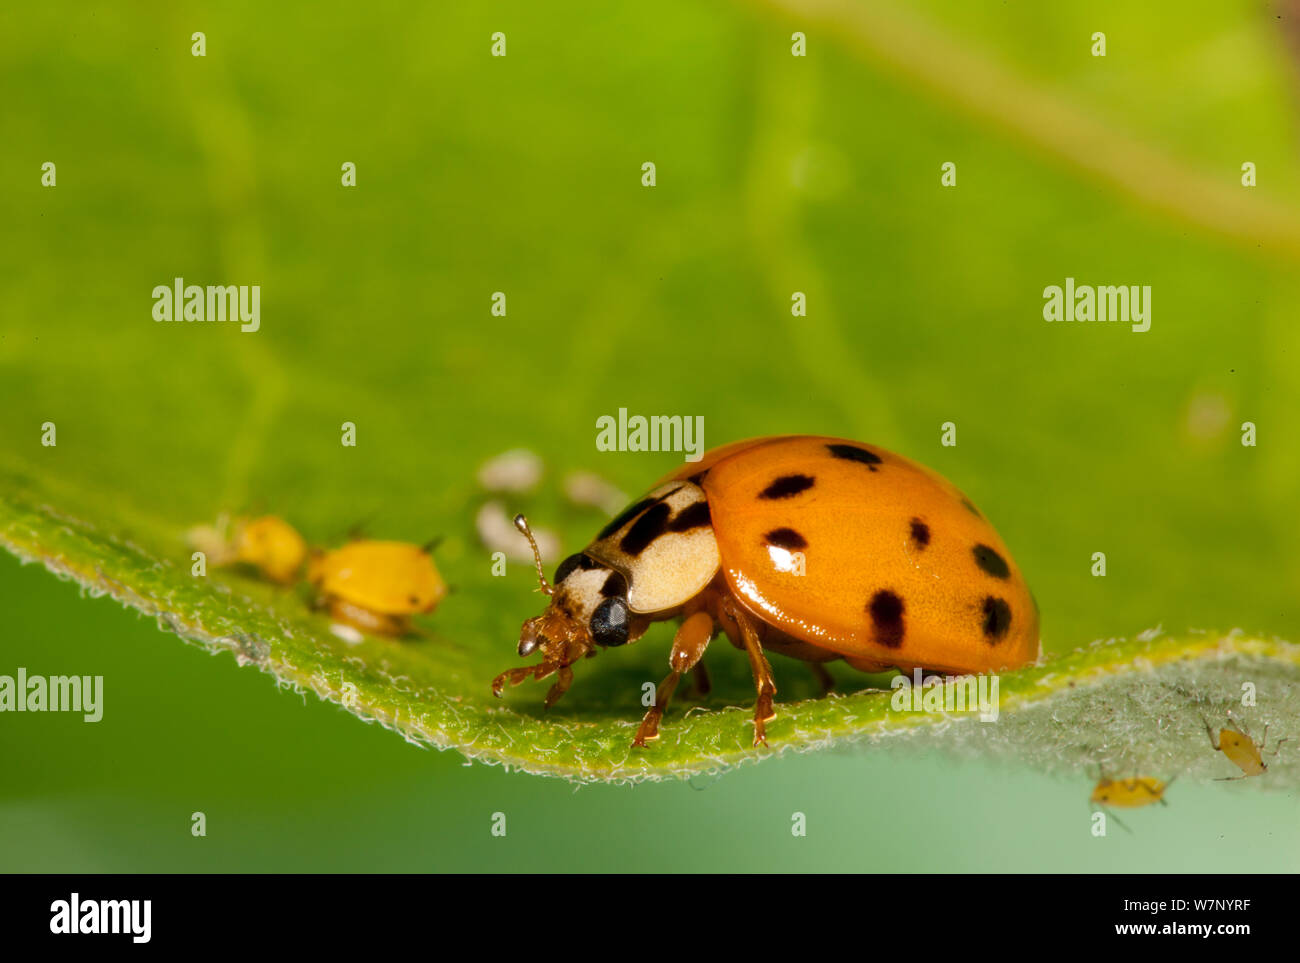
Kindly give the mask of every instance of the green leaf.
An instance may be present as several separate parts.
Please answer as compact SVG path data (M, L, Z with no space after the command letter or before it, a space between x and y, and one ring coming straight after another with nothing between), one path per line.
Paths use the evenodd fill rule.
M486 56L487 26L472 5L426 5L398 31L383 4L339 26L271 7L213 14L208 58L189 57L186 24L150 16L107 23L91 10L30 5L5 35L6 109L0 266L0 537L14 551L150 614L182 636L264 667L281 683L321 692L419 742L574 779L676 776L767 756L750 748L747 667L724 644L708 655L717 689L700 710L679 699L650 752L627 751L643 684L662 677L669 629L581 665L573 690L548 714L535 683L492 700L488 680L514 664L518 624L540 608L527 565L496 579L474 531L476 466L504 449L529 446L552 471L542 495L513 505L580 548L601 522L556 497L563 472L593 470L632 495L680 462L680 454L595 451L595 418L619 411L704 417L707 447L757 435L798 431L858 438L921 461L960 485L996 524L1041 602L1048 666L1006 675L998 725L889 714L886 698L844 671L845 696L822 700L800 666L780 661L773 752L854 741L945 746L1054 767L1231 774L1196 733L1201 710L1213 721L1254 680L1260 705L1246 721L1296 719L1293 650L1272 638L1300 639L1300 515L1295 510L1300 339L1300 179L1294 159L1294 82L1277 23L1250 4L1203 1L1178 21L1138 3L1108 13L1111 55L1088 57L1089 7L771 0L763 6L666 2L651 20L630 4L591 20L509 1L510 57ZM372 515L375 535L419 542L443 534L438 563L456 589L413 642L341 643L298 595L223 571L192 579L184 531L222 513L262 509L286 516L315 544L329 544ZM1152 329L1044 323L1041 291L1065 279L1154 287ZM193 284L260 284L262 329L151 321L151 289L180 275ZM1241 636L1189 635L1074 649L1158 623L1243 628ZM58 187L42 189L35 173L47 158L59 163ZM788 56L791 31L808 31L809 57ZM1263 785L1288 785L1288 747ZM658 163L658 187L640 187L640 164ZM341 162L358 163L358 187L340 186ZM957 163L957 187L938 186L943 161ZM808 294L807 317L790 316L791 292ZM339 446L342 422L357 424L358 447ZM493 291L508 293L507 317L488 313ZM1258 164L1259 187L1241 186L1242 162ZM39 444L44 422L58 424L58 447ZM1095 552L1108 555L1107 577L1089 575ZM1258 425L1258 446L1241 445L1242 423ZM958 425L957 447L939 444L946 421Z
M505 661L512 643L508 636L462 635L454 642L438 634L412 643L370 639L352 645L330 634L323 617L310 614L297 594L233 576L191 577L184 558L157 557L128 540L18 494L12 480L0 505L0 543L25 560L41 562L52 572L157 618L160 627L215 652L226 652L296 691L309 690L368 721L376 721L414 743L459 751L472 760L579 781L623 782L694 776L777 755L839 746L904 744L977 753L1058 771L1214 778L1234 772L1226 760L1209 750L1202 718L1222 721L1246 681L1274 720L1300 718L1300 647L1274 640L1206 634L1172 637L1149 633L1136 640L1099 643L999 679L998 718L981 722L973 713L897 710L890 691L877 689L783 702L769 730L770 749L750 746L752 693L734 672L725 673L716 697L683 712L684 699L669 713L660 740L645 750L629 747L639 716L640 683L651 678L644 650L630 664L612 653L578 666L579 681L563 703L546 713L539 708L544 686L526 685L501 702L489 695L488 682ZM1300 767L1291 765L1267 776L1272 787L1296 785ZM728 652L710 663L745 660Z

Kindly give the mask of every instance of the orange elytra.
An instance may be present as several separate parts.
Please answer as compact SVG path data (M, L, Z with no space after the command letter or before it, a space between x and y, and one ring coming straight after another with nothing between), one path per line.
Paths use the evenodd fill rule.
M538 577L550 602L544 613L523 623L518 648L521 657L540 651L542 662L506 671L493 680L494 693L527 680L558 676L544 700L551 706L571 685L574 663L597 650L636 641L653 621L681 619L669 658L670 669L633 740L637 746L657 737L660 718L682 674L695 669L718 628L748 656L755 681L754 744L766 744L765 723L773 718L775 686L765 652L772 651L815 665L840 659L865 672L919 668L957 674L988 672L1024 666L1039 658L1039 616L1029 589L997 532L960 490L928 468L881 448L841 438L779 435L719 447L676 470L606 525L585 550L562 561L548 585L537 557ZM521 515L515 524L532 539Z

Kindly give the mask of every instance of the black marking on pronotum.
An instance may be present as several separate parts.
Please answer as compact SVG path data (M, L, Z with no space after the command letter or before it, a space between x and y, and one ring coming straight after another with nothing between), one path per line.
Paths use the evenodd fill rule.
M576 569L587 570L599 566L595 560L583 553L578 553L570 556L561 562L555 571L553 581L555 585L561 583Z
M906 631L903 618L904 606L902 599L891 590L879 590L872 598L868 606L874 629L874 642L889 648L897 648L901 646Z
M678 514L668 525L668 531L676 533L682 533L711 524L711 514L707 501L699 501L692 504Z
M865 464L873 472L878 470L877 466L882 463L882 459L874 453L866 449L851 445L841 444L830 444L826 446L833 457Z
M597 535L597 541L612 535L647 508L656 503L657 499L645 498L631 505L608 523Z
M708 474L710 469L706 469L689 477L687 481L692 484L699 486Z
M802 550L807 547L807 541L801 534L789 527L782 527L768 532L764 537L765 544L790 551Z
M924 549L930 543L930 530L927 524L918 518L912 518L910 524L910 532L913 543L919 548Z
M624 575L618 572L612 571L601 588L601 595L606 598L611 597L621 597L626 598L628 591L628 584Z
M594 611L589 624L593 641L602 646L621 646L629 641L629 607L623 598L611 597L602 602Z
M620 550L631 556L637 556L665 531L672 510L667 503L661 501L646 510L628 530L619 543Z
M976 562L980 569L991 576L1004 580L1009 578L1010 572L1007 562L997 551L983 544L977 544L972 550Z
M1011 611L1009 605L1004 599L992 596L984 598L982 605L983 621L982 628L985 636L992 644L999 641L1008 633L1011 622Z
M783 499L795 496L813 487L815 483L815 478L802 474L792 474L778 477L759 493L759 498L771 500Z

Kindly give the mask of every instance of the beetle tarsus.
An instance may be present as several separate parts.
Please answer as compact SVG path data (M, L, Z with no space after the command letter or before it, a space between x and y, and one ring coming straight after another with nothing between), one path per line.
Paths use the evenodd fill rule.
M658 726L661 716L653 706L643 720L632 743L633 747L645 748L648 742L653 742L659 738Z

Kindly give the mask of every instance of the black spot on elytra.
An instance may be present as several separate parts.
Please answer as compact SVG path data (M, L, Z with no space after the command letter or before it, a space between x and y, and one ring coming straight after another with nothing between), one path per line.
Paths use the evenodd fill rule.
M413 606L417 606L420 604L420 600L418 596L414 595L408 595L408 603Z
M924 549L930 543L930 530L927 524L926 524L918 518L912 518L910 524L911 539L918 548Z
M904 606L902 599L891 590L879 590L872 598L868 606L874 629L874 642L889 648L897 648L901 646L906 631L903 618Z
M597 535L597 540L605 539L619 530L632 519L655 503L658 499L646 498L631 505L608 523Z
M792 528L782 527L768 532L763 538L768 545L792 551L801 550L807 547L807 540Z
M667 526L668 530L675 533L682 533L711 524L711 514L707 501L700 501L692 504L678 514Z
M667 503L661 501L646 510L628 530L619 543L620 550L631 556L637 556L665 531L672 510Z
M998 552L988 546L978 543L972 550L976 562L980 569L991 576L1004 580L1009 578L1010 571L1006 561Z
M973 503L967 498L963 497L961 500L961 504L973 515L978 518L982 518L983 516Z
M613 597L619 597L626 598L628 591L628 584L626 579L620 572L611 572L601 589L601 595L606 598Z
M983 623L982 628L985 636L992 644L999 641L1008 633L1011 622L1011 611L1009 605L1004 599L992 596L987 596L982 603Z
M770 485L761 492L758 497L763 499L776 500L788 498L804 492L814 486L815 478L801 474L792 474L776 478Z
M877 466L882 463L882 459L874 453L866 449L851 445L841 444L831 444L827 447L833 457L865 464L873 472L878 470Z

